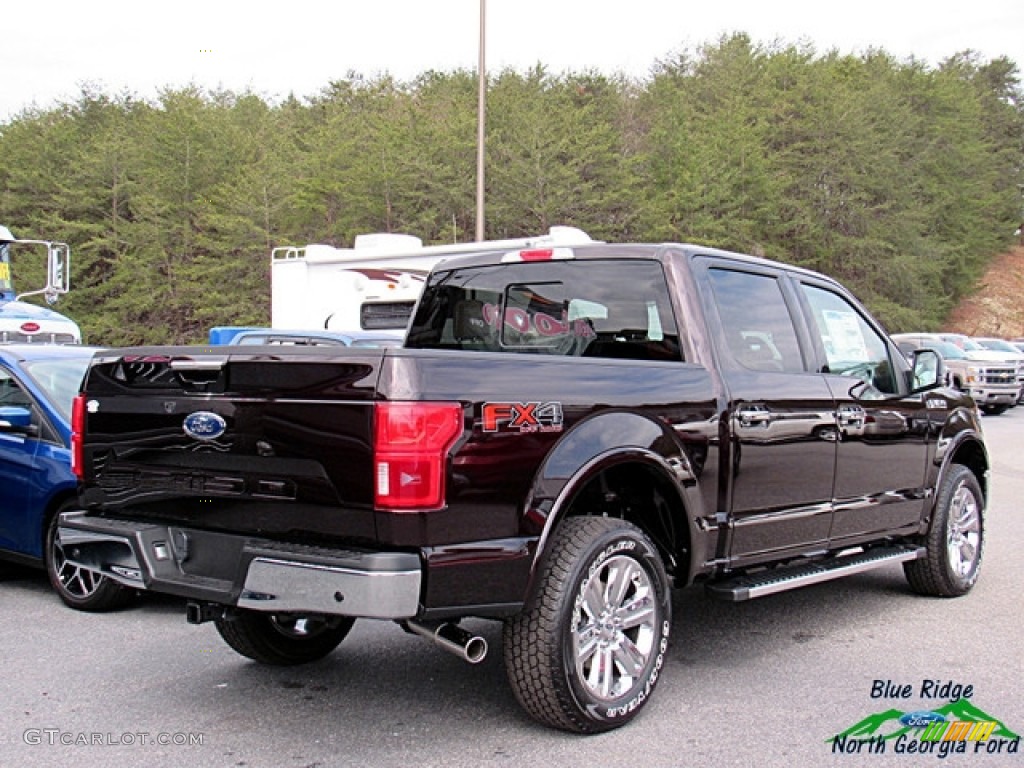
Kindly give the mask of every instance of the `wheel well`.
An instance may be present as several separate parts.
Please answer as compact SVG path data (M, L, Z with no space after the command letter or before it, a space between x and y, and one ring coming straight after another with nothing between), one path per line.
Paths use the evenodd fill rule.
M989 466L986 456L980 445L975 442L971 441L960 445L951 459L951 463L961 464L969 468L976 477L983 493L987 501L989 493L987 481L987 474Z
M686 581L691 551L690 535L685 506L676 488L664 474L653 466L636 463L624 463L608 467L592 478L575 494L565 516L603 516L620 518L631 522L643 531L657 548L670 577L678 581Z

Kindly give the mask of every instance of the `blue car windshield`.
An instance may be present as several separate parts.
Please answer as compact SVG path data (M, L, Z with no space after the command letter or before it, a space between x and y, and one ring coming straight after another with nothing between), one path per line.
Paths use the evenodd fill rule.
M80 358L45 359L25 361L22 366L26 373L46 394L47 398L66 421L70 421L72 401L79 392L84 375L92 356L84 356Z

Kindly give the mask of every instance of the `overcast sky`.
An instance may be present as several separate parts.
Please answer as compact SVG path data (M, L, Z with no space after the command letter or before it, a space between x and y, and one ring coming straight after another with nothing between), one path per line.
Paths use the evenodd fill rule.
M480 0L172 0L4 0L0 17L0 123L31 106L48 107L60 101L75 101L85 83L112 95L128 92L143 98L154 98L159 88L189 85L253 91L272 101L292 93L300 98L317 94L328 82L354 71L371 77L387 72L404 81L428 70L476 69L478 56ZM1024 67L1024 2L1020 0L853 0L841 3L823 0L486 0L486 67L490 71L511 67L521 71L539 62L555 73L589 69L644 77L659 58L717 40L723 33L746 32L758 43L810 43L820 54L833 49L856 54L879 47L901 59L914 57L932 64L970 47L987 59L1005 55Z

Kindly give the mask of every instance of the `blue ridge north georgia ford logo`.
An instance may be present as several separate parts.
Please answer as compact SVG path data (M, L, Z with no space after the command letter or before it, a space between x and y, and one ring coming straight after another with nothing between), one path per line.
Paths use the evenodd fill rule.
M227 425L224 419L216 413L205 411L190 413L184 420L183 429L186 434L195 439L203 441L214 440L224 434Z

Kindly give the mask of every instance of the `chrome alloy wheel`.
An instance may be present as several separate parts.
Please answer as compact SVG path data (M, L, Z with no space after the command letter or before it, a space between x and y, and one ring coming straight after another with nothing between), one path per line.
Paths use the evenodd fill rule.
M653 585L650 576L634 559L619 555L604 561L589 577L579 594L581 604L573 615L573 655L578 678L595 698L611 700L628 692L643 672L648 661L656 649L658 616Z
M948 519L946 542L950 567L961 578L966 577L974 566L979 554L981 531L980 512L977 499L966 486L961 485L957 489L952 502Z
M62 587L71 598L84 599L92 597L105 583L106 579L102 574L73 565L66 559L63 548L58 537L55 536L52 543L52 557L54 572Z

